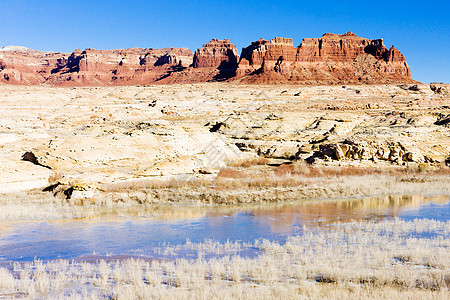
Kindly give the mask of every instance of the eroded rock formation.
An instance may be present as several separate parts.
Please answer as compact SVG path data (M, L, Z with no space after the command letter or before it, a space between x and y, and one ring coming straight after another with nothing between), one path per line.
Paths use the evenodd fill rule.
M0 82L29 85L44 84L70 86L99 85L138 85L160 83L187 83L232 80L238 80L244 83L272 83L293 82L305 84L385 83L412 83L410 69L404 56L393 46L388 50L381 39L372 40L359 37L350 32L342 35L328 33L319 38L306 38L298 47L294 47L292 39L279 37L269 40L260 39L244 49L240 58L236 47L227 39L222 40L214 39L193 53L188 48L166 48L162 49L138 48L111 50L97 50L93 49L77 50L70 54L53 52L42 52L15 46L0 48Z
M349 32L342 35L328 33L317 39L308 38L303 40L299 47L294 47L291 39L279 38L272 39L271 41L259 40L243 50L238 72L241 76L245 76L244 81L249 83L269 82L275 78L282 81L289 81L309 83L335 84L344 83L374 83L407 82L412 81L409 67L403 55L393 46L388 50L384 45L382 39L372 40L358 37L353 33Z
M87 49L83 51L79 50L74 51L69 57L66 64L53 70L51 75L46 81L55 85L132 85L152 83L166 76L171 72L188 67L191 63L193 55L191 51L185 48L144 49L140 48L129 48L131 49L109 50L103 50Z
M23 47L17 47L12 46L0 48L0 82L15 84L33 85L45 82L47 77L51 74L51 70L65 63L68 55L63 53L51 52L44 52L33 50Z
M6 67L6 63L2 60L0 60L0 71L5 69Z
M202 45L204 46L196 51L193 60L193 67L198 68L217 68L222 67L231 69L236 67L238 62L239 58L238 52L235 45L231 44L231 43L228 39L222 40L213 39L209 43Z
M0 170L0 192L47 187L68 197L72 186L73 197L90 192L108 183L137 188L138 180L147 187L150 180L188 180L216 174L229 162L233 165L254 159L271 167L289 163L297 164L305 161L319 167L358 167L384 170L422 172L422 170L443 168L450 163L450 112L448 96L433 91L430 86L421 84L312 86L286 85L257 87L231 84L200 84L196 85L60 88L12 86L0 84L0 147L2 151ZM260 173L245 173L256 178L269 178L263 166Z

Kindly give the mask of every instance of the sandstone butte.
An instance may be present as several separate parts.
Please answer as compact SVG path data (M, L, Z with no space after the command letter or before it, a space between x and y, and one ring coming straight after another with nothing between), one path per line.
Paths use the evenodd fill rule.
M239 56L238 50L228 39L222 40L214 39L193 53L188 48L165 48L161 49L143 48L136 48L112 50L97 50L93 49L77 50L70 54L55 52L42 52L22 47L8 47L0 48L0 82L9 84L67 86L141 85L155 84L191 83L222 81L232 81L248 84L262 84L297 83L306 85L323 84L361 84L416 83L411 77L410 69L404 56L393 46L388 50L384 45L382 39L369 39L358 37L352 31L342 35L327 33L319 38L305 38L298 47L294 47L292 39L278 37L269 41L261 39L244 48Z

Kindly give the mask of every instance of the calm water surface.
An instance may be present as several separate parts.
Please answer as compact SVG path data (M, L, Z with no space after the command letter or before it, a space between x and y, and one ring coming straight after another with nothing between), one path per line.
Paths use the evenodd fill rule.
M35 259L70 259L93 255L110 256L131 255L155 257L155 249L165 244L177 245L186 243L187 238L193 242L202 242L208 239L216 241L238 241L251 242L261 238L283 242L290 235L301 234L303 226L320 226L338 221L345 222L360 220L378 220L397 217L402 219L411 220L418 218L425 218L446 221L450 219L450 196L387 196L386 197L332 201L303 201L279 204L226 207L188 207L156 206L138 207L95 218L85 219L64 219L60 220L0 222L0 261L31 261Z

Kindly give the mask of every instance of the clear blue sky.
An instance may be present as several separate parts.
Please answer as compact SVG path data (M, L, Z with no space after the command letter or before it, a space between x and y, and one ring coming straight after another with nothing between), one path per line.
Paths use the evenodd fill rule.
M260 38L270 39L276 36L294 38L294 46L298 46L303 38L312 37L320 37L324 32L341 33L352 31L363 38L383 38L387 48L393 44L405 55L412 70L413 78L425 83L436 81L450 83L450 0L427 1L328 1L278 1L250 0L204 1L200 0L180 1L129 1L107 0L50 1L46 0L0 0L0 46L19 45L40 50L50 50L70 52L77 48L113 49L118 48L141 47L161 48L166 47L187 47L194 51L213 38L229 38L239 49Z

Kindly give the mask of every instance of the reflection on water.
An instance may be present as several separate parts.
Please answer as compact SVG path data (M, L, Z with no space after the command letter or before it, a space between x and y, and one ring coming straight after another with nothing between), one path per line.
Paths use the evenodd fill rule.
M188 239L194 242L201 242L207 239L219 241L253 241L259 238L282 241L288 236L301 233L302 225L317 226L337 221L346 221L377 219L397 217L409 219L420 218L437 219L443 221L449 220L450 196L426 196L389 196L376 198L350 199L335 201L302 201L286 203L224 207L193 207L155 206L140 206L101 214L96 217L81 219L63 219L51 221L15 222L0 222L0 260L28 261L36 258L41 259L74 258L95 253L101 255L133 255L154 256L154 248L164 243L181 244Z
M344 222L351 221L402 217L410 211L417 211L417 218L424 218L444 220L449 220L449 196L436 196L428 197L417 195L409 196L388 196L375 198L349 199L336 201L306 202L275 206L271 209L263 207L254 209L248 212L256 217L260 218L265 218L266 222L270 223L272 231L287 234L291 233L295 224L301 223L303 225L318 225L330 223L338 221ZM424 204L434 203L438 205L436 211L430 211ZM272 217L277 214L277 218Z

